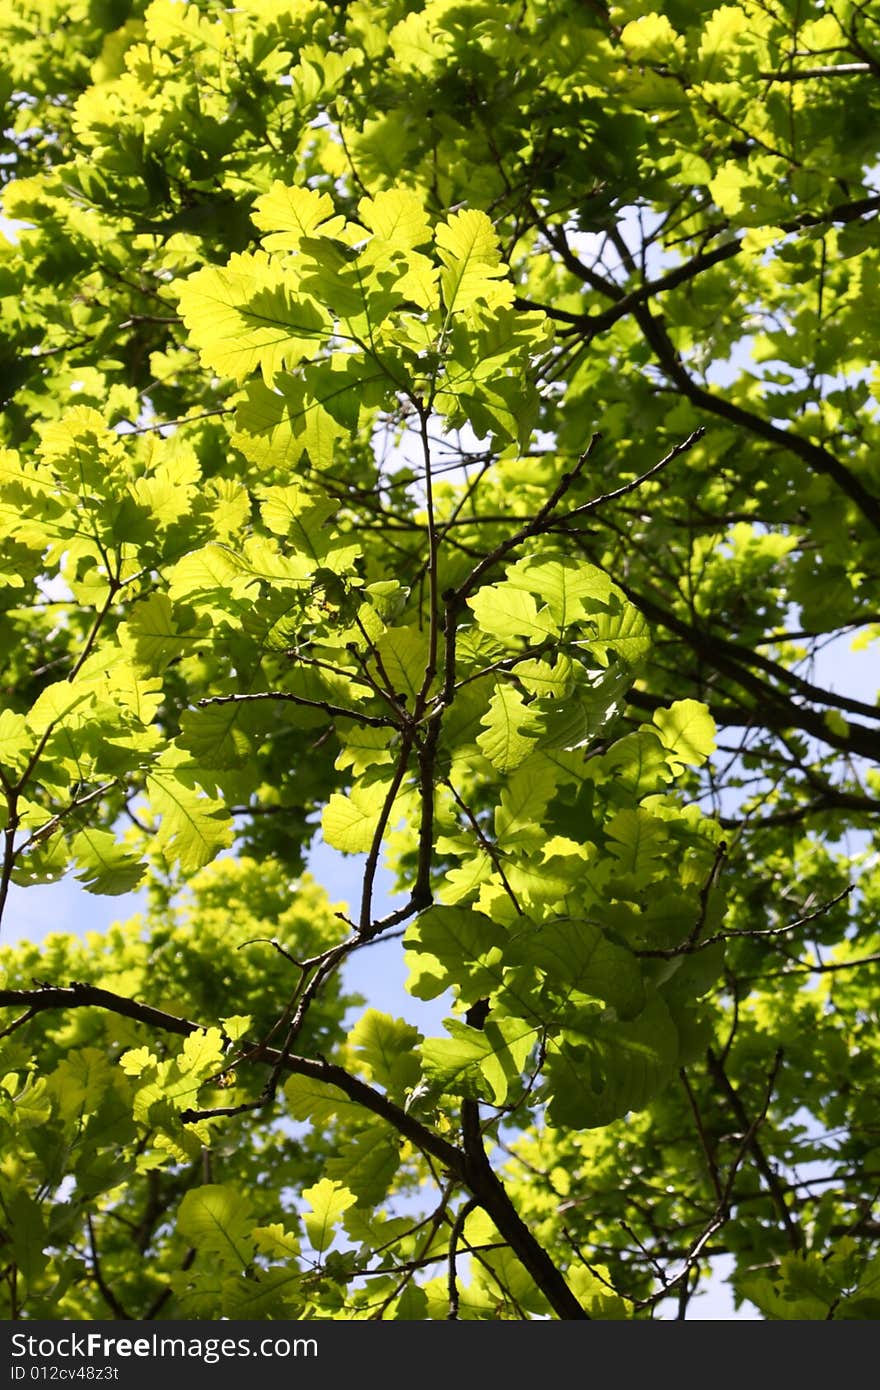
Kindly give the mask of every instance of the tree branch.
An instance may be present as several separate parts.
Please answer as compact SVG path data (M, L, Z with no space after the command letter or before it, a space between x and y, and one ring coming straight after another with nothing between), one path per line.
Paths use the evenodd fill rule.
M728 1077L724 1065L710 1047L707 1051L707 1063L711 1074L726 1097L743 1132L741 1152L751 1149L757 1167L763 1178L785 1228L791 1248L796 1251L803 1247L803 1241L799 1230L789 1211L784 1188L771 1166L757 1137L757 1130L766 1117L775 1080L783 1055L781 1048L777 1050L764 1104L761 1111L754 1121L750 1122L741 1098Z
M197 703L199 708L215 705L251 703L265 701L286 701L301 706L322 711L334 718L344 718L353 720L359 724L377 727L396 727L395 721L389 716L373 716L357 710L351 710L323 701L317 701L285 691L262 692L233 694L202 698Z
M867 490L856 475L825 448L805 437L783 428L722 396L699 385L686 369L665 328L662 317L655 316L646 305L636 305L633 310L633 316L648 343L653 349L659 364L682 394L699 408L739 426L798 457L817 473L829 477L854 504L875 529L880 530L880 499Z
M335 1086L359 1106L383 1119L421 1151L435 1158L449 1174L466 1186L491 1219L561 1319L584 1319L588 1317L550 1256L519 1215L486 1156L479 1130L477 1107L472 1102L473 1113L466 1128L470 1154L449 1143L379 1091L347 1072L342 1066L321 1059L316 1060L248 1041L242 1043L241 1062L258 1062ZM41 986L33 990L0 990L0 1007L25 1005L36 1013L58 1008L98 1007L180 1036L187 1036L204 1026L92 985L75 981L68 986ZM180 1119L186 1124L188 1112L183 1111Z

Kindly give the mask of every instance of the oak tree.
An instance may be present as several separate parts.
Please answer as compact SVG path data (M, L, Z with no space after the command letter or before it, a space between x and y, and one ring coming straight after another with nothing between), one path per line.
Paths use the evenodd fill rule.
M880 299L880 7L875 0L679 0L661 9L581 0L7 0L0 12L3 181L0 652L0 914L14 890L73 875L89 894L145 893L143 914L108 931L6 947L0 955L0 1284L7 1318L538 1319L682 1317L721 1266L737 1304L766 1319L880 1316L878 1035L880 730L871 692L847 693L816 659L831 639L868 649L880 637L880 427L876 394ZM409 990L396 1017L350 995L341 972L360 952L405 952ZM359 895L341 910L304 870L315 838L363 865ZM422 1004L441 1000L446 1022L432 1036ZM389 909L378 888L386 864L398 890Z

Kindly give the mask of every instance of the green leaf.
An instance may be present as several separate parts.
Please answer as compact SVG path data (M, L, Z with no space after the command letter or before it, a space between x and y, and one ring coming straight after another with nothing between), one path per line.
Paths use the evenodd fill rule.
M393 1132L386 1125L373 1125L362 1131L344 1144L337 1155L327 1160L326 1171L329 1179L340 1183L348 1193L353 1194L359 1204L366 1206L375 1206L385 1198L400 1165L401 1159L399 1143Z
M467 310L477 299L489 303L509 303L513 297L512 287L508 286L509 295L500 296L496 280L507 272L502 262L497 236L490 220L483 211L467 210L455 213L447 220L438 224L435 234L439 257L444 267L440 277L441 288L447 312Z
M542 1038L542 1029L533 1021L502 1015L494 1011L487 1018L483 1027L483 1033L489 1044L490 1050L480 1063L481 1070L490 1088L491 1099L495 1105L503 1105L508 1101L511 1087L517 1088L530 1053Z
M17 1125L23 1133L33 1129L43 1129L50 1118L51 1108L50 1088L45 1077L40 1077L35 1081L29 1079L15 1099L15 1117Z
M511 683L502 681L497 684L487 712L481 721L486 730L478 736L476 743L498 772L506 773L518 768L530 755L538 743L541 727L540 715L525 704L522 696Z
M620 35L620 41L631 55L638 61L660 61L674 54L677 39L676 32L667 16L657 12L650 12L625 25Z
M260 510L263 521L274 534L284 537L295 550L313 562L313 569L321 567L340 572L349 568L358 552L358 546L341 544L333 528L326 524L337 511L337 505L328 499L318 497L310 490L297 484L267 488L263 492Z
M292 1075L285 1084L284 1089L292 1117L297 1120L309 1120L319 1124L324 1123L339 1114L352 1115L363 1113L360 1106L337 1087L306 1076Z
M522 588L540 596L547 603L560 630L584 619L587 614L603 611L609 604L612 594L618 594L607 574L590 564L569 559L548 560L537 557L528 557L508 569L506 582L516 588Z
M450 1037L426 1039L421 1048L422 1065L426 1076L438 1090L454 1096L472 1099L492 1100L492 1089L480 1066L492 1054L492 1045L484 1033L454 1018L444 1020Z
M539 609L531 594L510 582L491 586L485 586L467 600L482 631L504 639L524 638L536 643L559 637L559 628L546 605Z
M381 634L375 644L376 660L375 678L384 685L388 681L394 694L401 695L412 704L422 688L428 663L428 635L412 627L391 627Z
M181 1200L176 1224L180 1233L204 1255L219 1261L220 1265L240 1269L246 1267L251 1261L254 1249L252 1234L253 1228L250 1201L230 1184L208 1184L189 1190Z
M734 161L727 161L709 182L709 192L722 212L731 217L739 212L743 205L743 191L749 182L748 174Z
M271 1258L293 1260L300 1252L300 1243L296 1235L286 1230L281 1222L254 1227L252 1234L257 1252Z
M175 745L190 756L194 765L204 769L230 769L244 765L253 751L253 740L240 726L244 722L246 706L231 702L193 711L184 711L181 717L181 733Z
M194 640L192 635L182 635L169 596L162 592L154 592L131 608L127 621L120 626L120 639L124 648L132 652L134 660L151 672L161 672L178 656L190 646Z
M27 766L29 745L32 741L25 716L4 708L0 713L0 763L9 770L20 772Z
M337 770L352 769L352 776L359 777L370 768L389 764L394 759L390 745L394 732L389 728L378 728L360 725L352 722L350 728L338 729L343 744L335 763Z
M495 839L499 849L507 853L518 848L535 848L547 840L544 824L545 813L558 784L557 771L548 763L536 767L532 764L515 771L501 791L500 804L495 808L494 819Z
M89 1114L97 1108L112 1085L113 1073L110 1064L101 1049L94 1047L84 1047L71 1052L62 1060L48 1079L49 1089L56 1101L62 1117L67 1118Z
M224 267L206 267L193 273L178 289L179 309L193 342L197 347L204 365L235 381L241 381L259 369L268 385L281 368L291 368L312 355L330 326L329 315L310 297L297 294L293 283L274 269L264 252L235 254Z
M388 189L380 192L374 196L362 198L358 204L358 215L363 225L391 246L406 249L413 249L428 242L431 237L431 229L420 198L412 191L405 189Z
M21 1189L4 1198L5 1223L7 1228L7 1238L11 1244L10 1257L18 1272L29 1285L38 1280L48 1264L49 1256L45 1248L51 1243L42 1205L25 1190Z
M405 1091L415 1085L419 1077L419 1064L416 1049L421 1037L418 1029L401 1019L397 1019L371 1008L362 1015L348 1035L348 1043L367 1066L372 1079L397 1098L401 1098Z
M608 613L600 614L594 619L596 636L577 643L580 648L593 654L602 666L606 666L610 658L616 657L630 669L639 667L649 653L651 646L650 632L647 623L635 607L612 598Z
M12 882L22 886L50 883L60 880L69 868L69 850L63 832L59 830L45 839L40 839L25 851L21 850L17 856L11 875Z
M457 988L463 1000L470 1003L488 993L501 982L501 963L506 934L503 928L481 913L455 907L432 907L423 912L406 930L404 941L410 973L407 988L415 997L425 1000L436 998L453 985Z
M686 766L699 766L705 762L716 747L715 734L715 724L706 706L698 701L688 699L674 702L668 709L654 711L653 722L657 727L668 755L667 760L673 775L680 775Z
M43 689L27 715L27 724L34 733L43 734L56 724L67 718L75 710L82 712L83 706L94 701L95 695L94 681L85 680L69 682L65 680L52 683Z
M616 741L606 753L592 761L589 771L592 777L607 777L618 790L638 799L655 790L659 783L665 782L670 774L665 751L657 732L643 725L641 729L625 735Z
M326 1178L303 1191L302 1195L312 1210L303 1214L303 1220L311 1245L319 1253L323 1253L333 1241L336 1229L343 1214L356 1200L355 1195L340 1183Z
M428 1300L423 1288L409 1281L400 1296L395 1307L394 1316L395 1320L405 1320L422 1321L428 1317Z
M497 1105L506 1104L512 1086L518 1085L529 1054L541 1036L541 1027L536 1022L490 1013L482 1029L476 1029L454 1018L444 1020L449 1037L427 1039L422 1045L421 1052L425 1074L438 1089L458 1096L488 1100Z
M195 1079L201 1079L215 1073L222 1068L224 1057L223 1037L220 1028L198 1029L189 1034L184 1041L177 1063L181 1073Z
M583 1029L548 1041L546 1076L550 1097L548 1113L552 1123L577 1129L599 1127L647 1106L672 1078L678 1058L678 1034L665 1006L656 995L638 1017L629 1022L604 1021L600 1018L584 1022Z
M332 794L322 814L322 831L327 844L346 853L362 853L371 850L385 798L386 786L381 782L369 786L357 785L349 796L339 793Z
M160 818L155 845L178 862L186 873L203 867L231 843L231 819L223 803L210 798L201 791L195 774L186 763L184 750L169 750L156 764L145 782L151 806Z
M253 1015L231 1015L221 1020L223 1034L234 1043L246 1035L253 1025Z
M144 862L129 852L123 845L119 844L112 833L86 827L74 837L71 843L71 851L80 869L76 876L89 892L116 895L131 892L140 884L146 870Z
M588 1268L582 1264L568 1271L568 1277L571 1287L591 1318L599 1320L628 1320L632 1318L632 1304L613 1292L613 1286L608 1270L601 1266Z
M642 808L634 809L627 808L616 813L606 826L610 852L618 862L621 871L633 875L638 882L645 882L652 876L658 863L669 851L668 833L663 822Z
M549 985L565 997L573 992L601 999L612 1005L622 1019L635 1017L644 1006L645 993L641 970L637 959L630 951L608 939L600 927L588 921L559 918L535 926L529 926L514 936L506 957L525 966L533 965L542 970Z
M253 219L257 227L270 234L263 237L263 244L270 251L296 250L304 237L313 236L319 229L322 235L334 237L346 223L343 217L333 215L333 201L327 193L319 193L309 188L288 186L276 180L268 192L255 199Z

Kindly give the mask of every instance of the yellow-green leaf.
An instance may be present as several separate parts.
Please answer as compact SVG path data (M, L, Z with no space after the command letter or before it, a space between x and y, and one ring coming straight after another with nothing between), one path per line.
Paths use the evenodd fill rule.
M356 1196L338 1182L324 1178L310 1188L303 1190L302 1196L311 1207L311 1211L304 1214L303 1219L310 1242L317 1252L322 1253L332 1244L337 1226L345 1210L356 1202Z

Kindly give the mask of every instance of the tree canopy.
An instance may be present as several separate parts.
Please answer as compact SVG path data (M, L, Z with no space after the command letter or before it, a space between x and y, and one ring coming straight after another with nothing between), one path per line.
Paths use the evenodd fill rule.
M737 1304L768 1320L880 1317L878 1044L880 711L868 692L845 693L818 658L831 639L868 648L880 638L880 221L880 5L874 0L679 0L656 11L627 0L351 0L7 0L0 10L3 210L11 229L1 247L0 660L0 897L72 874L90 894L147 893L144 913L104 934L61 935L0 950L0 1285L6 1318L627 1319L688 1316L720 1256ZM345 990L342 967L378 946L406 953L409 995L395 1018ZM361 893L342 912L304 869L314 839L362 862ZM438 1037L420 1027L422 1000L449 1004ZM400 893L387 912L376 887L386 863Z

